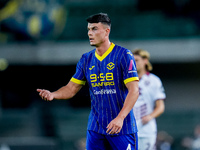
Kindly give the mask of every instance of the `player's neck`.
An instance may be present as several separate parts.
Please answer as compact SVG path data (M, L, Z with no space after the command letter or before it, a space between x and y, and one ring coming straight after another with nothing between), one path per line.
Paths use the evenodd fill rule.
M145 70L140 70L142 71L138 71L138 74L139 78L142 78L143 75L147 73L147 71Z
M96 47L96 53L100 56L102 56L109 48L111 44L111 42L109 40L103 43L99 46Z

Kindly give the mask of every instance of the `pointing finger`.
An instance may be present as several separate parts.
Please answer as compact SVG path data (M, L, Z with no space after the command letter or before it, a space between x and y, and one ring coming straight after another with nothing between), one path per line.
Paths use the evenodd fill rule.
M41 89L37 89L37 92L41 92L43 90Z

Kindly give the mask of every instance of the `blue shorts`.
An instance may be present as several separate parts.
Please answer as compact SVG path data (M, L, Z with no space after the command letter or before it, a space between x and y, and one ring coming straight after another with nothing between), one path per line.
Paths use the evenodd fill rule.
M121 135L104 135L91 131L87 131L86 149L87 150L138 150L138 140L137 133L133 134Z

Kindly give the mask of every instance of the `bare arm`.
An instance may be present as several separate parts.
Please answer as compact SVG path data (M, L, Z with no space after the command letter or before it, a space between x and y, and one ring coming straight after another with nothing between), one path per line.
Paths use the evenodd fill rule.
M146 116L145 115L142 119L142 123L145 124L147 123L154 118L156 118L161 115L164 111L165 109L164 100L160 100L162 99L158 100L155 102L155 106L154 111L150 114Z
M61 88L54 92L51 92L47 90L41 89L37 89L38 92L42 99L49 101L52 101L54 99L69 99L71 98L81 89L82 85L74 83L75 82L69 81L69 83L65 86L61 87Z
M117 117L110 122L107 127L107 133L112 134L119 133L121 131L123 124L123 122L126 117L130 112L136 102L139 95L138 85L138 81L133 81L128 83L127 82L126 86L128 89L128 94L125 100L123 108L122 108Z

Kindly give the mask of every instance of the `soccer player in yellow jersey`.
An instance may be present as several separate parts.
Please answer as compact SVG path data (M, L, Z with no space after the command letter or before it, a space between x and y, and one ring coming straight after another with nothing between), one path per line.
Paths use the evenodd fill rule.
M137 150L137 129L135 119L133 113L133 107L139 95L138 84L138 77L134 58L130 50L114 44L109 40L109 36L111 28L111 21L107 14L103 13L98 13L87 18L88 26L87 25L90 45L96 48L87 53L83 54L77 65L75 73L67 85L54 92L51 92L47 90L37 89L41 97L46 100L51 101L54 99L68 99L74 96L86 82L89 86L89 89L91 101L91 110L88 121L87 133L86 148L88 150Z

